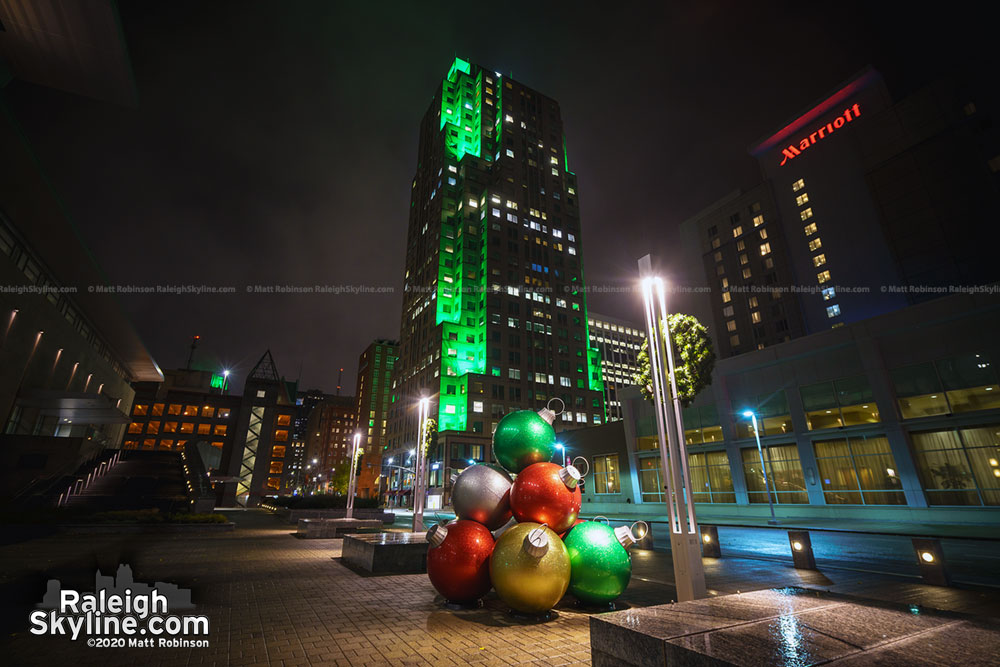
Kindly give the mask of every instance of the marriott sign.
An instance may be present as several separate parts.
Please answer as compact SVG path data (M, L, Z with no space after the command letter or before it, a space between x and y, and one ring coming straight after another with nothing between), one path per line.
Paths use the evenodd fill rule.
M832 121L827 123L800 140L797 145L793 143L782 149L783 158L779 166L782 166L822 139L836 131L860 116L861 112L859 104L855 103Z

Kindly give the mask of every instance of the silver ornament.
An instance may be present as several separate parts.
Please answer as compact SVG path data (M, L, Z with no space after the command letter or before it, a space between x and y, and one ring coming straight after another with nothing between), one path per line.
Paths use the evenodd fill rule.
M452 494L452 503L457 518L474 520L484 525L491 530L497 530L511 519L509 496L512 480L506 473L484 464L476 464L462 471L453 485Z

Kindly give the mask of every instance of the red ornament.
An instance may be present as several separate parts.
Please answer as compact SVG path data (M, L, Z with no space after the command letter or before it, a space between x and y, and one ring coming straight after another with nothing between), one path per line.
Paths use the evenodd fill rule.
M510 491L510 504L512 512L518 522L532 522L545 524L556 533L563 533L573 526L581 510L582 498L577 483L580 479L578 471L572 466L564 468L554 463L540 462L529 466L519 473Z
M490 531L480 523L470 520L459 520L442 527L436 527L436 533L445 532L445 538L436 546L431 546L427 556L427 570L430 581L437 591L449 601L464 603L472 602L484 596L491 588L489 564L494 545L494 539ZM431 532L429 538L432 545L437 539L430 539Z

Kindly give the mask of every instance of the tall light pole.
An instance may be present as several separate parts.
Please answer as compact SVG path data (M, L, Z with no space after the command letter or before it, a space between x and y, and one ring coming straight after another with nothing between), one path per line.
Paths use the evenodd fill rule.
M413 487L413 532L424 532L423 515L426 490L426 427L430 399L425 397L420 399L418 407L418 416L419 430L416 451L416 457L414 466L415 476Z
M701 555L701 545L693 501L690 494L691 486L684 440L680 404L676 382L671 339L668 324L664 281L653 273L651 256L647 255L639 260L639 266L643 295L651 376L665 494L670 522L671 548L678 601L683 601L703 598L707 595Z
M775 515L769 484L767 470L764 459L755 412L748 410L743 412L743 417L751 417L758 452L765 484L765 490L767 495L771 518L768 523L775 526L779 523Z
M346 518L353 518L354 500L356 489L356 478L357 458L361 436L360 432L356 432L353 438L353 442L351 454L349 461L349 479L347 501Z

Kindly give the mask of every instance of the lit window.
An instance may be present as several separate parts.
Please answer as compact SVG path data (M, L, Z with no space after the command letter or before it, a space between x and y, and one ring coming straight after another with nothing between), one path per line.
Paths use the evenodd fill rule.
M740 251L744 251L746 246L745 247L745 243L742 239L737 242L737 249Z
M764 223L764 219L763 215L758 215L753 217L753 223L754 227L760 226Z
M732 317L734 312L733 305L732 307L731 305L724 308L723 313L725 317Z
M745 265L748 264L748 256L745 254L741 254L739 257L739 261L741 265Z
M810 223L804 227L804 232L806 236L810 236L818 231L817 227L815 223Z
M577 255L575 247L569 246L568 245L567 250L568 254L573 255Z
M515 156L514 151L510 149L506 149L506 153L507 157L511 157L512 158Z
M453 405L446 405L445 408L445 413L448 414L455 414L456 412L456 407Z
M758 301L756 296L751 296L748 300L748 305L752 308L757 308L758 306Z
M841 313L839 305L835 304L834 305L828 306L826 310L828 318L838 317Z
M770 244L768 243L764 243L760 245L760 252L762 256L769 254L771 251Z
M822 289L822 295L824 300L832 300L835 296L835 288L831 287Z
M796 203L799 207L809 202L808 194L804 192L802 194L796 197Z
M824 265L826 262L825 254L821 253L813 257L814 266L818 267Z
M828 282L831 278L830 272L828 270L822 272L817 275L817 281L821 284Z
M512 123L513 123L513 118L511 115L507 114L506 116L505 114L505 122Z
M738 226L734 227L733 230L733 237L737 237L742 234L742 227L738 225Z
M752 311L751 314L751 319L753 323L760 323L761 319L760 312L758 311Z
M735 320L731 320L727 321L727 330L731 332L737 331L736 330L736 325Z
M750 267L745 267L742 272L742 276L744 279L748 279L751 277L752 273Z
M793 183L792 186L793 192L797 192L798 191L804 187L804 179L799 179Z
M821 239L818 236L817 238L810 240L808 246L810 251L814 251L822 247Z
M468 201L468 206L474 208L478 208L478 202L475 198L470 198Z
M759 232L760 237L762 240L768 238L767 230L762 228Z
M813 213L811 207L804 209L800 212L800 220L804 221L812 217Z
M473 412L478 413L482 413L484 409L484 405L482 401L473 401Z
M723 303L729 303L731 300L731 296L729 292L723 292L722 295L722 299Z

